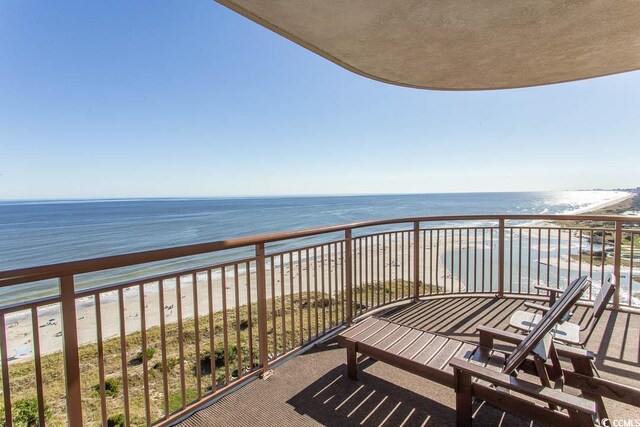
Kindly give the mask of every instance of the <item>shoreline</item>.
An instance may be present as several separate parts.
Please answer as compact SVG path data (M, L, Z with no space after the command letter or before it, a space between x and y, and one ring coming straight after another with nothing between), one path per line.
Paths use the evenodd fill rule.
M305 273L307 267L302 268L307 262L305 258L298 260L294 258L281 266L276 262L273 267L267 267L267 294L276 298L306 290L308 273ZM10 363L26 361L33 358L32 323L30 312L20 311L4 315L7 326L7 351ZM37 328L39 337L41 355L54 353L62 350L61 321L59 304L55 303L38 310ZM97 339L97 325L94 297L84 297L77 300L78 345L95 343ZM123 293L125 316L125 334L140 331L140 316L141 312L139 291L134 288L127 288ZM147 329L160 325L159 286L145 285L145 321ZM255 303L257 277L255 271L240 269L238 276L238 305L247 305L248 291L252 294L251 302ZM165 323L177 323L177 300L175 280L170 278L164 286L165 307ZM118 291L110 291L101 294L101 311L103 319L113 313L119 313L120 307ZM190 302L182 306L182 319L194 318L193 285L190 280L184 280L181 285L182 299ZM576 215L589 213L622 204L637 195L629 192L620 197L590 206L579 211ZM343 269L334 253L329 260L325 251L324 272L319 265L309 262L310 271L315 267L323 277L336 274L335 269ZM206 290L206 275L197 275L198 293L198 316L208 314L208 298L202 290ZM446 280L460 288L464 286L460 280L450 276L455 276L454 272L446 271L440 258L430 250L438 265L438 281ZM285 279L289 274L293 274L293 284L285 280L285 291L282 295L279 278L275 284L275 294L271 295L270 275L273 268L277 279L281 269L285 269ZM234 280L234 275L227 272L226 288L227 310L236 307ZM108 322L102 321L103 341L121 334L119 321ZM214 311L222 310L221 297L223 292L221 277L213 277L212 284L218 298L214 297ZM399 257L408 255L411 250L408 246L396 254L396 259L387 258L383 269L397 263ZM366 245L370 260L374 259L375 247ZM424 267L427 277L433 277L428 262ZM395 239L390 239L384 246L389 250ZM247 277L251 284L249 290L245 284ZM541 221L545 225L556 225L551 222ZM310 284L313 288L313 273ZM302 277L298 278L298 272L302 272ZM360 280L356 273L356 284ZM394 280L391 276L386 280Z

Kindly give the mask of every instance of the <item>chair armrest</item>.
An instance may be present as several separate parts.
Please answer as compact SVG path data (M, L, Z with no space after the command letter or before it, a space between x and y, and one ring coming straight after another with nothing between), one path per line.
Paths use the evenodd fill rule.
M534 286L536 289L545 291L551 293L563 293L564 291L563 289L555 288L547 286L541 285L534 285Z
M480 325L476 328L480 336L480 346L487 348L493 348L493 341L497 339L497 340L517 345L527 336L523 335L498 329L483 325Z
M596 415L596 406L595 402L579 397L575 396L553 388L541 386L527 381L522 380L500 372L480 366L459 358L453 358L450 363L454 370L463 372L474 377L487 381L493 384L540 400L550 404L554 404L561 407L591 415Z
M565 357L571 359L587 359L591 360L595 359L596 354L588 350L579 348L571 347L564 345L555 343L556 353L561 357Z
M523 304L527 307L536 310L541 311L545 313L550 309L550 307L535 303L533 302L527 301Z

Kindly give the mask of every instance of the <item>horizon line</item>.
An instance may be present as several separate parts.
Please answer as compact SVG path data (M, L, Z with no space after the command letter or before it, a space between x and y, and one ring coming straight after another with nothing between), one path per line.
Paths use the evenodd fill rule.
M377 193L350 193L286 194L256 195L212 195L190 196L120 196L94 197L66 197L34 198L0 199L0 203L15 202L72 202L93 201L98 202L102 201L106 202L113 201L139 201L162 200L195 200L218 199L248 199L271 198L303 198L326 197L355 197L378 196L401 196L420 195L443 194L484 194L507 193L534 193L555 192L582 191L633 192L637 188L623 188L603 189L599 188L597 189L579 189L545 190L503 191L459 191L437 192Z

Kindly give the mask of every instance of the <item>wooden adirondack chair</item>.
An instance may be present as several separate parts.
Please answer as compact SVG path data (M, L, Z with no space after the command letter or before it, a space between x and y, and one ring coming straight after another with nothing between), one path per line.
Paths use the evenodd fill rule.
M384 319L369 318L339 335L338 343L347 349L348 376L357 380L356 353L361 353L434 381L454 388L457 395L457 423L462 426L471 424L471 407L474 396L506 410L522 414L535 420L554 425L593 425L594 419L604 407L599 396L592 400L562 392L561 387L565 372L560 367L558 356L570 357L579 367L583 358L591 356L585 351L576 349L558 349L550 334L553 327L577 301L591 282L587 276L575 280L526 337L485 327L480 327L480 346L396 324ZM509 354L492 349L494 338L518 344L513 353ZM540 384L516 378L518 369L539 376ZM545 403L545 407L511 393L514 392L530 397ZM559 411L557 407L564 408L566 412ZM552 388L551 379L556 383Z
M566 344L584 347L592 334L599 320L615 292L616 288L616 283L615 276L611 274L594 299L593 308L588 321L582 325L566 321L559 322L552 332L555 340ZM518 310L510 317L510 326L518 330L529 331L540 322L542 315L528 311ZM553 304L557 295L564 293L561 289L541 286L535 286L539 289L547 291L550 296L550 303ZM550 307L530 302L525 302L525 306L531 309L544 313L548 311Z
M454 370L456 397L457 425L462 426L471 425L473 397L477 397L488 402L496 404L508 411L518 412L539 421L551 424L567 423L573 425L593 425L595 419L600 417L605 410L601 399L589 400L562 392L565 381L558 354L551 332L556 325L578 300L591 281L588 277L584 276L575 280L541 318L537 325L532 328L528 335L522 337L514 351L508 354L493 349L493 339L502 335L497 330L481 329L480 345L469 359L454 358L450 363ZM518 370L533 373L540 379L540 386L517 378ZM528 400L513 394L512 391L547 403L548 409ZM566 409L567 415L557 410L558 407ZM499 367L499 372L489 366Z

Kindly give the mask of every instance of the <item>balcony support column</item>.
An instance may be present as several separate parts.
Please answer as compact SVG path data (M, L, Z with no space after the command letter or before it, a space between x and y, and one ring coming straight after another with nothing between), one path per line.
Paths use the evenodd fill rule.
M74 277L70 275L60 278L61 302L63 329L64 356L65 378L68 424L71 427L83 427L79 358L75 291Z
M352 293L353 280L352 273L353 269L352 262L352 229L344 229L345 237L345 252L346 252L344 260L345 265L343 267L345 268L346 282L346 322L347 326L351 326L353 318L352 310L353 308L353 300Z
M505 236L505 219L499 219L498 238L498 296L503 298L504 294L504 260L505 252L504 254Z
M266 276L265 253L264 243L255 244L256 264L257 286L258 323L259 343L259 359L263 376L268 372L269 368L268 345L268 331L266 291ZM271 298L275 298L274 294Z

